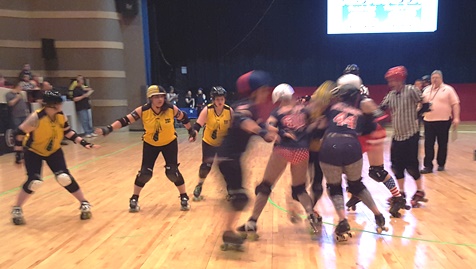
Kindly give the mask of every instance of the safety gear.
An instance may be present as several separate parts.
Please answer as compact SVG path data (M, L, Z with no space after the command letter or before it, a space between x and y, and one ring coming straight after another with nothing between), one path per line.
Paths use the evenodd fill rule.
M337 93L337 97L339 97L341 101L349 104L353 106L358 107L361 100L361 96L359 88L355 87L356 86L349 84L347 84L340 87L339 88Z
M350 64L344 69L343 73L344 75L347 74L353 74L358 76L360 75L360 71L359 67L355 64Z
M284 84L279 84L279 85L275 87L272 93L272 100L273 104L281 100L290 100L292 97L294 93L294 89L288 84L282 83Z
M393 79L403 81L406 79L407 75L407 71L405 67L403 66L397 66L391 68L386 72L385 77L386 80Z
M356 75L352 74L346 74L338 78L337 82L337 86L340 87L347 84L350 84L359 89L361 87L362 83L362 81L360 77Z
M155 95L166 95L166 91L162 86L152 85L147 89L147 98L150 98Z
M140 187L144 187L147 182L151 179L153 174L152 169L148 168L147 169L139 171L137 175L136 174L135 185Z
M61 104L63 101L63 100L60 93L57 91L46 91L43 96L43 101L42 101L45 106L53 106L57 104Z
M215 97L222 96L226 97L227 92L226 91L222 86L215 86L211 88L210 95L212 99L215 99Z
M237 79L236 86L238 92L241 96L245 97L247 96L261 87L270 85L271 81L271 76L267 72L258 70L254 70L244 74Z
M72 183L72 179L71 179L70 175L69 175L65 173L61 172L56 175L56 179L59 184L63 187L65 187L71 184Z

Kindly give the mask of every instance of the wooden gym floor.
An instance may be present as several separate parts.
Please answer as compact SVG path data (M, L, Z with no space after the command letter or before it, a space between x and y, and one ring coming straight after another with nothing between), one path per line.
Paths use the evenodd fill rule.
M389 193L382 184L378 184L365 176L364 181L387 220L390 230L381 235L376 234L373 214L360 203L355 212L348 212L348 219L357 236L344 243L336 243L332 234L337 217L330 201L325 194L317 206L325 221L320 237L310 238L307 221L291 224L285 210L298 206L290 199L289 169L276 186L258 222L260 238L257 242L245 242L244 252L220 251L221 235L225 225L225 191L221 176L214 166L205 183L203 193L205 201L191 202L191 211L180 212L178 193L173 184L166 179L161 155L156 165L153 178L145 187L140 198L141 212L134 214L128 212L128 200L132 193L133 181L140 166L142 145L139 132L116 132L105 138L93 138L93 142L103 146L99 149L89 151L71 143L63 147L69 168L93 206L93 218L84 222L79 219L79 203L56 183L49 169L45 168L43 172L45 183L27 202L24 207L26 226L13 226L10 213L20 186L26 178L24 169L13 166L13 154L0 155L0 233L2 243L0 247L0 268L278 268L472 268L476 262L476 163L473 159L476 137L475 124L461 126L456 142L450 142L447 170L423 176L429 202L421 208L406 211L401 219L390 219L386 202ZM201 142L188 143L184 129L179 129L179 155L180 169L187 183L187 190L190 197L198 180L198 170L201 159ZM256 138L246 157L246 184L251 193L260 181L272 146ZM415 190L414 181L407 177L406 191L411 198ZM236 226L245 222L249 216L250 207L247 212L243 212ZM384 165L390 171L388 139ZM367 175L368 162L364 161L363 175Z

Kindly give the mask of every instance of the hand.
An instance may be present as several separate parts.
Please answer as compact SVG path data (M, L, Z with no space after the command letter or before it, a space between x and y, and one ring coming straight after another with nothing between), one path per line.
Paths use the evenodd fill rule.
M454 118L452 122L453 128L455 130L456 130L460 122L460 119Z
M196 141L196 137L198 133L198 132L192 128L191 127L188 131L189 135L189 142L193 142Z
M95 134L100 135L104 135L104 133L103 128L96 128L94 132Z
M16 151L15 154L15 164L19 166L21 166L24 161L24 155L22 151Z

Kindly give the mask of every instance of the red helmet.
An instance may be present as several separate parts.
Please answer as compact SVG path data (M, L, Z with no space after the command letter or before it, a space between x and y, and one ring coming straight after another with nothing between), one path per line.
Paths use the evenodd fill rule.
M405 67L403 66L398 66L390 68L387 72L386 71L385 78L386 80L393 79L400 80L404 81L406 79L407 75L407 71Z

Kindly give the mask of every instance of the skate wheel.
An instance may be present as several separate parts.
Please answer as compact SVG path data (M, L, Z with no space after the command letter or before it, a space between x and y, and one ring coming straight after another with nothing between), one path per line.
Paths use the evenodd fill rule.
M136 213L140 211L140 207L136 207L138 208L130 208L129 211L131 213Z
M410 210L411 208L411 206L405 205L404 209L406 210Z
M204 197L202 196L197 196L199 197L194 196L193 199L193 201L200 201L204 200Z
M382 227L377 227L376 231L377 231L378 234L381 234L383 230Z
M21 225L25 224L25 222L23 218L13 218L12 220L15 225Z
M220 247L221 250L223 251L227 251L228 249L228 244L222 244Z
M80 219L83 220L87 220L91 218L92 217L92 213L90 212L82 212L80 216Z
M243 239L247 239L248 238L248 234L245 232L239 232L240 237Z

